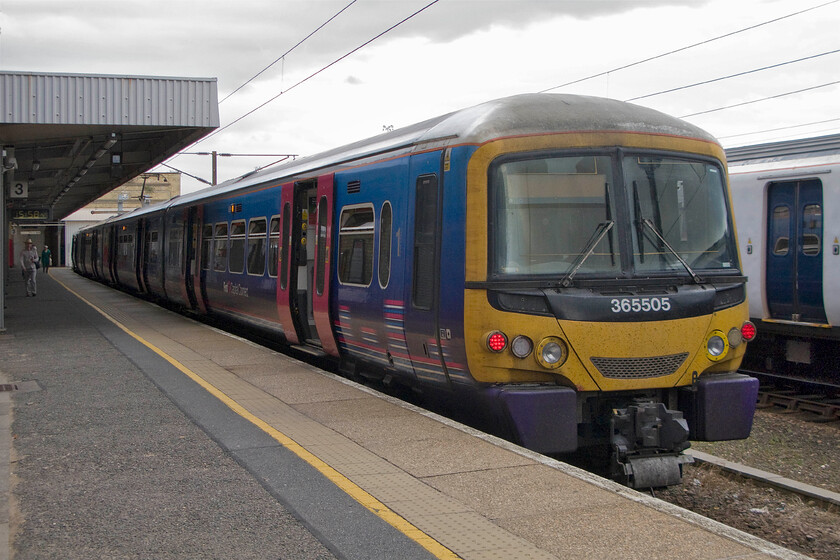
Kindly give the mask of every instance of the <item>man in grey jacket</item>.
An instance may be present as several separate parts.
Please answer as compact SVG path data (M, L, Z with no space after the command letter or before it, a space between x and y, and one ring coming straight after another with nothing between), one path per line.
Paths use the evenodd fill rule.
M35 297L37 292L36 279L37 268L36 264L39 258L37 251L33 246L31 239L27 239L25 243L25 249L20 254L20 264L23 271L26 282L27 297Z

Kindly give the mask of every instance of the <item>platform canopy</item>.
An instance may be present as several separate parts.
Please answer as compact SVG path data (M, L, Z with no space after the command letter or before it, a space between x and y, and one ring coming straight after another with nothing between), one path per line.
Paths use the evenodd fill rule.
M187 78L109 75L57 74L1 71L0 76L0 144L5 152L2 164L8 171L4 176L10 221L22 213L52 221L58 221L125 182L146 171L219 127L217 82L215 78Z

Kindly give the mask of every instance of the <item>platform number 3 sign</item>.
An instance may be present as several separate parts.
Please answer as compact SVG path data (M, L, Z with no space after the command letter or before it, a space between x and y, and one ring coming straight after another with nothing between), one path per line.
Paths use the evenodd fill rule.
M15 181L10 184L10 198L28 198L28 183L25 181Z

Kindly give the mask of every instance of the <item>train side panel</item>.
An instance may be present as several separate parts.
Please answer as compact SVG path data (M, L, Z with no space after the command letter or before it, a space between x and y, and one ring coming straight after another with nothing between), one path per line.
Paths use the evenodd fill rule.
M333 225L333 294L331 306L336 339L342 356L352 364L361 364L360 369L371 368L407 379L414 379L414 370L406 344L405 317L407 312L406 275L409 220L408 204L409 158L404 157L385 162L335 173L335 209Z
M208 311L235 317L247 323L261 327L279 329L279 319L277 314L275 281L277 272L271 265L277 262L277 254L272 255L272 246L270 238L270 223L279 214L280 187L264 188L237 196L215 200L202 205L201 212L203 221L199 229L203 232L201 242L201 287L195 298L202 297Z
M440 289L438 334L443 361L448 377L453 385L474 385L475 381L467 365L464 330L464 296L465 274L466 220L467 209L466 200L466 172L469 159L476 150L475 146L457 146L445 150L443 154L443 186L441 216L444 227L441 232L440 249Z

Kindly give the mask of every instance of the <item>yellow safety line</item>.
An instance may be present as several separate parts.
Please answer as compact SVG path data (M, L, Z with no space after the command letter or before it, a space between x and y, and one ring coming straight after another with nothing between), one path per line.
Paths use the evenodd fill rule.
M201 386L239 415L261 429L281 444L317 470L360 504L417 543L437 558L444 560L460 560L459 556L415 526L323 461L292 439L250 412L243 406L206 380L170 356L162 350L135 333L57 278L53 277L66 289L113 323L127 334L160 356Z

